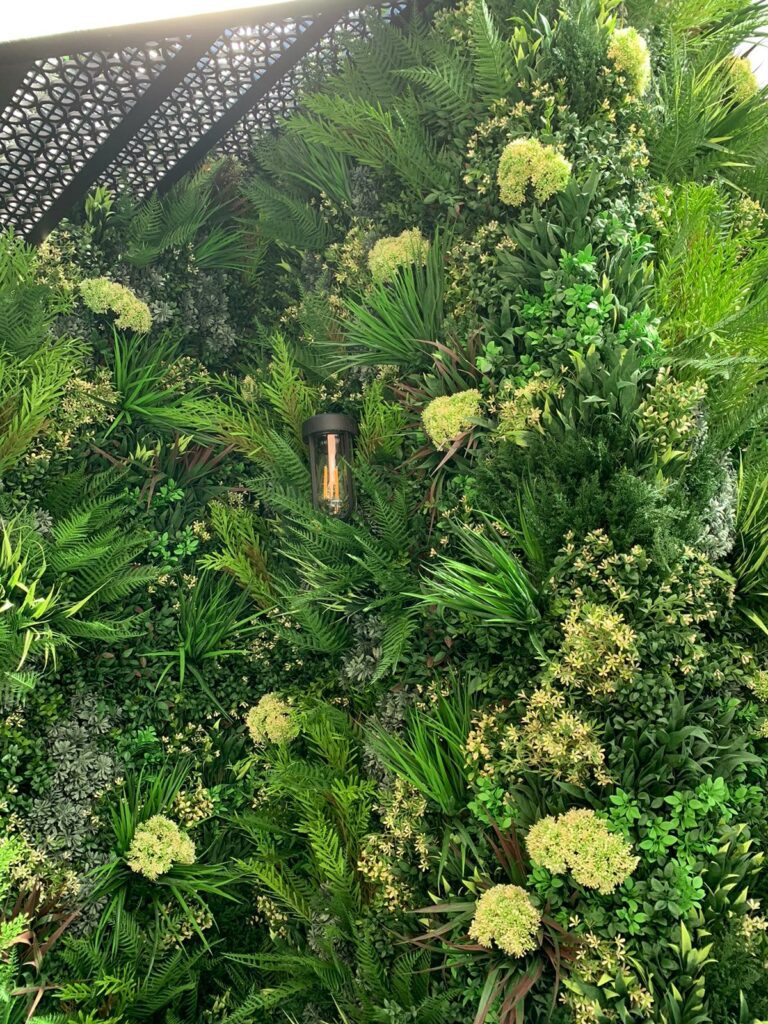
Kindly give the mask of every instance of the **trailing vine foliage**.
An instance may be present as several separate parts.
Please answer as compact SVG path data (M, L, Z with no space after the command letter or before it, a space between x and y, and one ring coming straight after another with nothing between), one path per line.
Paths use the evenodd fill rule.
M473 0L431 7L394 25L375 18L341 69L314 77L295 114L267 138L255 137L248 166L215 158L166 194L141 201L102 186L36 249L7 232L0 244L0 1018L69 1024L406 1024L759 1024L768 1018L766 767L768 763L768 329L766 325L768 96L753 73L749 49L768 24L765 5L722 0L658 2ZM314 505L305 421L319 412L345 413L358 425L349 472L357 499L346 519Z

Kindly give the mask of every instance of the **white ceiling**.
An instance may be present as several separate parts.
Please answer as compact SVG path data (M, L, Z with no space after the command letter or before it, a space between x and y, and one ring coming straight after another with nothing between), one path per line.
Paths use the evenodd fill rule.
M111 4L97 0L29 0L25 3L18 0L0 0L0 42L11 41L96 28L134 24L151 21L262 6L271 0L119 0Z
M111 5L98 0L0 0L0 42L24 39L95 28L104 28L117 25L137 24L142 22L263 6L272 0L119 0ZM752 54L751 58L761 85L768 85L768 41L762 41Z

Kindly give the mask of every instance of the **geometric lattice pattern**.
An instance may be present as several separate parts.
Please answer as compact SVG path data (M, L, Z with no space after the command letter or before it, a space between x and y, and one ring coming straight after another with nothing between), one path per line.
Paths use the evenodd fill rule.
M265 69L281 57L289 46L295 43L300 34L312 25L312 19L235 28L218 40L151 116L115 160L109 174L120 175L140 193L151 190L194 145L209 132L241 94L259 78Z
M329 31L314 45L305 58L288 68L277 84L248 109L226 136L222 148L224 152L246 157L254 139L264 132L272 130L295 107L297 95L301 92L309 73L315 78L320 67L324 73L331 73L338 69L347 50L346 44L351 40L363 38L367 35L365 13L360 11L351 13L333 25ZM389 4L385 12L388 17L400 17L407 11L408 3ZM372 6L367 10L374 9L381 13L382 5Z
M86 53L37 61L0 117L0 190L3 196L2 220L22 230L30 230L36 217L50 206L63 189L70 174L80 169L96 151L145 91L152 79L163 71L181 48L182 40L163 41L112 53Z
M409 4L404 0L351 9L341 8L299 15L295 3L284 17L275 18L275 10L237 12L238 24L178 22L158 39L147 25L147 41L135 42L141 27L131 27L131 44L116 45L111 36L108 51L92 48L80 53L46 56L46 40L39 40L41 52L15 86L6 89L8 103L0 112L0 229L10 226L30 237L41 237L74 207L95 183L126 184L139 196L166 188L213 150L245 157L256 135L271 128L295 106L297 94L308 74L335 70L343 58L350 39L366 35L366 13L373 10L387 18L401 17ZM0 45L0 67L14 65L13 44Z

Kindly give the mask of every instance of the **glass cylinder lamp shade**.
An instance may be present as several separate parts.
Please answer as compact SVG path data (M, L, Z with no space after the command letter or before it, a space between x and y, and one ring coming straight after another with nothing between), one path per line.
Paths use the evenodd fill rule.
M353 438L357 433L356 423L348 415L330 413L313 416L303 424L302 435L309 448L309 454L313 505L341 518L349 517L354 508L354 485L352 473Z

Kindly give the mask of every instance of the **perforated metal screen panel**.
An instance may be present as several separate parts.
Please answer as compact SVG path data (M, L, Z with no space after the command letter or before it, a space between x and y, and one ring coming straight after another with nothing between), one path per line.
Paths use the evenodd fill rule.
M140 48L133 47L116 53L85 53L40 60L28 73L0 118L0 223L28 231L41 214L61 192L68 179L91 157L143 94L151 81L164 70L182 46L181 40L166 40Z
M231 25L193 19L176 22L159 35L156 26L147 26L144 41L141 27L132 27L124 44L116 33L106 34L97 49L92 34L84 35L81 53L78 36L38 41L41 55L30 60L28 44L0 46L0 100L6 103L0 114L0 228L12 227L30 237L40 237L71 211L95 183L127 186L139 196L169 185L213 150L245 157L259 133L274 127L294 106L306 74L335 69L344 58L349 40L366 35L366 16L373 11L387 18L403 16L408 4L404 1L351 9L341 6L301 15L294 4L277 11L274 7L237 14L237 22ZM46 44L58 51L47 57Z

